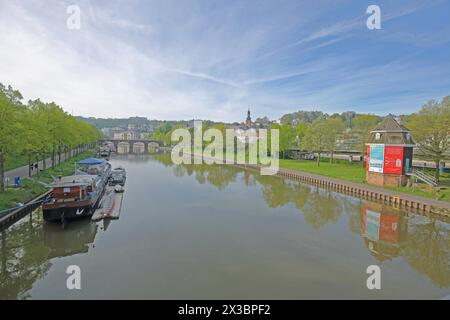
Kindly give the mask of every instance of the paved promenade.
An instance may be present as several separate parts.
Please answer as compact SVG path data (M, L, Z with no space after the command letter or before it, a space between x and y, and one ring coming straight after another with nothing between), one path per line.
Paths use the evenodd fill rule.
M30 177L29 176L29 166L27 165L5 172L5 177L10 179L9 180L9 185L13 185L14 183L14 177L18 176L22 179ZM38 170L35 169L31 170L32 175L36 175L38 171L43 169L43 161L39 161L38 166ZM44 161L46 161L46 168L47 168L51 167L52 161L51 163L51 158L48 158ZM65 154L61 154L61 162L65 161L66 159ZM56 156L55 159L55 165L59 164L58 160L58 156ZM35 161L34 164L36 163Z

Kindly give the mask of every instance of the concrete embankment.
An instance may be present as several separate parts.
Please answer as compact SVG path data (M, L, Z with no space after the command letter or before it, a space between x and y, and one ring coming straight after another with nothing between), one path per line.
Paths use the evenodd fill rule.
M31 213L35 210L41 206L43 200L47 198L47 196L51 193L51 189L28 202L21 207L8 213L4 214L0 216L0 230L4 229L10 226L25 216Z

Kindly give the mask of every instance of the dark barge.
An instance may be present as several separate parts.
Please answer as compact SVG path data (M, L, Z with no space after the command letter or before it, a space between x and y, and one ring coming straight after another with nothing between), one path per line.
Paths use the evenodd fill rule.
M52 196L49 201L42 206L43 212L43 216L46 221L59 221L63 223L70 219L79 218L92 215L104 194L105 190L111 171L111 165L104 159L89 158L78 162L79 167L73 176L62 177L52 184Z

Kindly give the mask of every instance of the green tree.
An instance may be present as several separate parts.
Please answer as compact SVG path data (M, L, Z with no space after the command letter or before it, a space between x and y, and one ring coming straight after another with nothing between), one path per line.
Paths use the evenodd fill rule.
M278 129L279 131L279 149L281 153L281 158L285 158L286 151L293 147L295 145L296 137L296 131L294 127L288 124L272 124L271 129ZM270 133L267 134L270 135Z
M21 118L25 109L21 102L22 96L19 91L15 90L10 86L6 87L0 83L0 192L4 192L5 188L4 182L5 164L6 158L10 156L12 152L17 151L21 146L23 130Z
M450 96L446 96L440 102L433 100L429 101L419 112L410 116L405 125L411 130L413 138L424 153L435 161L436 167L435 176L438 181L439 179L439 165L444 155L444 153L448 151L450 146L449 141L450 119Z
M334 153L338 136L343 133L345 126L340 116L336 116L338 117L332 117L328 118L325 120L327 128L327 131L325 136L327 148L330 153L330 163L333 163Z
M358 140L357 147L361 153L362 159L361 163L363 168L365 166L364 157L366 150L366 144L370 137L370 133L376 126L379 123L380 119L378 116L369 114L360 114L352 120L352 131L358 134L359 138Z
M45 160L49 154L52 144L52 137L50 133L49 126L49 116L48 112L47 105L38 99L36 100L30 100L28 103L28 107L33 116L35 128L39 133L39 138L40 142L37 156L37 160L43 160L43 169L46 170L46 164Z
M39 155L45 147L45 139L42 133L46 131L43 126L38 117L37 110L32 108L32 101L29 101L28 106L27 112L24 113L22 118L24 130L23 131L23 136L21 150L23 154L27 157L29 170L29 176L31 176L31 165L35 159L39 159Z
M305 136L309 128L309 124L304 121L300 121L294 128L296 137L295 136L296 144L299 148L301 145L301 143Z
M165 123L156 129L150 137L151 139L161 141L166 145L170 145L171 143L171 133L173 132L174 128L170 123L166 122Z
M321 154L328 148L329 135L328 133L329 127L326 119L321 118L314 120L306 134L303 140L302 145L304 149L314 152L318 153L317 161L317 165L320 166L320 160Z

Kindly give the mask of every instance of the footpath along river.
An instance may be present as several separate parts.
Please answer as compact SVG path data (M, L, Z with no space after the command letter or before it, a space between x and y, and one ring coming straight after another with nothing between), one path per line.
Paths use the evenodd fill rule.
M0 233L0 299L100 299L104 298L145 299L265 299L340 298L374 299L379 298L414 298L439 299L450 295L450 224L438 218L433 219L304 184L243 170L232 166L173 165L169 155L121 155L110 159L113 167L120 165L127 169L127 182L120 220L96 223L86 220L72 222L64 231L59 224L45 223L39 211ZM68 290L66 269L72 265L80 266L81 273L81 290ZM379 265L381 269L381 290L367 290L368 265Z

